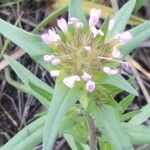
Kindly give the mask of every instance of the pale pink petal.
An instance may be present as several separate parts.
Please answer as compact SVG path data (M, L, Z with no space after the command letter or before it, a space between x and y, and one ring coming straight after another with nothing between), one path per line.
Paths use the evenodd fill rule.
M49 63L54 59L57 57L53 55L44 55L44 60L45 62L49 62Z
M118 72L118 70L116 69L112 69L108 67L104 67L103 70L106 74L111 75L117 74Z
M90 26L91 31L93 34L95 38L98 34L99 35L104 36L104 32L103 34L102 30L98 29L100 30L96 29L96 27L94 26Z
M127 31L126 32L120 33L115 36L115 39L120 40L118 41L122 44L126 44L131 41L133 37L131 33Z
M46 34L42 34L41 37L43 41L47 44L49 44L51 41L51 39L48 33L44 33Z
M53 65L57 65L61 63L60 59L56 57L57 58L52 59L51 62Z
M89 25L92 26L96 26L98 24L101 13L101 10L99 9L92 8L90 11Z
M60 71L58 70L54 70L50 71L50 73L51 77L58 77L60 75Z
M87 81L91 79L93 77L91 75L84 71L82 77L81 76L82 80Z
M115 20L114 19L110 19L108 27L108 29L110 32L113 28L115 23Z
M67 77L63 79L64 84L68 87L71 88L73 88L74 87L75 81L80 81L81 80L79 76L75 75L72 75L74 76Z
M63 32L67 32L68 30L68 25L65 19L63 18L59 19L57 21L58 28L59 27Z
M86 83L86 90L89 92L93 92L95 89L95 82L94 82L90 80Z
M57 42L61 40L59 36L55 31L53 28L48 30L50 38L51 38L51 42Z
M117 58L122 58L123 56L120 51L117 47L114 47L112 53L113 58L119 59Z

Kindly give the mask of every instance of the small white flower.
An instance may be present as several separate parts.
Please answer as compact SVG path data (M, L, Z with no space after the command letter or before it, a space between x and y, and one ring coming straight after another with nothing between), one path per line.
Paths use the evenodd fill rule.
M79 22L81 21L77 18L73 17L71 17L68 22L68 24L73 25L75 25Z
M51 41L51 39L48 33L45 33L41 35L42 40L47 44L49 44Z
M118 70L109 68L110 67L105 67L104 66L103 71L109 75L113 75L118 73Z
M114 19L110 19L108 27L108 29L110 32L113 28L115 23L115 20Z
M91 47L90 46L86 46L83 48L87 51L91 51Z
M51 62L53 65L57 65L61 63L60 59L56 57L57 58L52 59Z
M86 83L86 90L89 92L93 92L95 89L95 82L94 82L90 80Z
M51 77L58 77L60 75L60 71L58 70L54 70L50 71L50 73Z
M95 38L98 34L99 35L104 36L104 34L101 29L96 29L96 27L95 26L91 26L90 28L92 32L94 35Z
M76 27L82 29L84 26L82 22L77 22L76 25Z
M54 29L52 28L53 29L49 29L48 32L52 43L53 42L57 42L61 40L60 36L56 33Z
M122 44L126 44L131 41L133 37L131 33L127 31L125 31L125 32L117 34L115 37L115 39L120 40L118 41Z
M81 77L83 81L87 81L91 79L93 77L91 75L84 71L83 70L83 74L82 77Z
M56 56L52 55L44 55L44 61L50 63L52 60L56 58Z
M123 56L120 51L117 47L114 47L112 53L113 58L119 59L117 58L122 58Z
M92 26L96 26L98 24L101 13L101 10L99 9L92 8L90 11L89 25Z
M74 87L75 81L81 81L80 77L77 75L72 75L74 76L67 77L63 79L63 80L64 83L67 87L72 88Z
M58 28L59 27L63 32L67 32L68 30L68 25L65 19L63 18L59 19L57 21Z

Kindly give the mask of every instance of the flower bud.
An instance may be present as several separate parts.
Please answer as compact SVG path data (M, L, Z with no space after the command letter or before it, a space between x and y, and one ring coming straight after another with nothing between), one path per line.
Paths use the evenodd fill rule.
M101 13L101 10L100 9L96 9L92 8L90 11L89 25L92 26L96 26L98 24Z
M79 76L75 75L68 77L63 79L64 84L68 87L71 88L73 88L75 83L75 81L80 81L81 80Z
M113 28L115 23L115 20L114 19L110 19L108 27L108 29L110 32Z
M57 65L61 63L60 59L56 57L57 58L52 59L51 62L53 65Z
M93 92L95 89L95 82L94 82L90 80L86 83L86 90L89 92Z
M54 70L50 71L51 78L52 77L58 77L60 74L59 70Z
M123 56L120 51L117 47L114 47L112 53L113 58L119 59L117 58L122 58Z
M44 61L50 63L51 63L52 60L56 58L56 56L52 55L44 55Z
M82 77L81 77L83 81L87 81L91 79L91 75L84 71Z
M49 44L51 41L51 39L48 33L44 33L46 34L42 34L41 37L43 41L47 44Z
M116 69L112 69L108 67L104 67L103 70L106 74L110 75L114 75L118 73L118 70Z
M77 22L76 25L76 27L82 29L84 26L82 22Z
M68 22L68 24L73 25L75 25L79 22L81 21L77 18L73 17L71 17Z
M57 35L54 29L49 29L48 32L52 43L53 42L57 42L61 40L58 34Z
M58 18L57 23L58 27L62 30L60 31L67 32L68 30L68 25L65 19L63 18L59 19Z
M116 35L115 38L115 39L120 40L118 41L122 44L126 44L131 41L133 37L131 33L127 31Z

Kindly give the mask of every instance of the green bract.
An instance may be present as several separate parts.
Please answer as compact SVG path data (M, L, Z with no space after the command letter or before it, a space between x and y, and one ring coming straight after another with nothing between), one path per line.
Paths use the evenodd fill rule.
M132 102L137 92L130 84L130 83L119 74L110 73L109 68L103 68L106 67L110 67L114 70L121 63L125 63L126 56L135 48L141 44L146 39L150 37L149 20L140 25L126 32L124 30L137 0L129 0L117 13L113 19L107 18L104 22L100 29L94 28L87 21L82 10L80 0L71 0L69 6L69 21L72 17L79 19L80 23L83 23L83 27L79 26L69 25L67 32L63 32L56 28L55 34L53 34L54 30L51 31L55 38L47 44L43 42L41 36L29 33L10 24L0 19L0 33L2 34L23 49L35 60L44 67L48 71L59 70L61 74L57 77L54 89L36 77L27 69L15 60L5 55L4 57L7 62L13 69L20 78L25 86L31 94L37 98L47 110L47 115L45 115L36 120L21 131L3 146L0 150L28 150L32 149L43 141L43 150L48 150L52 149L53 144L57 136L64 136L70 146L74 150L93 150L92 147L97 147L98 142L102 150L106 148L114 150L133 150L133 144L150 144L150 128L140 124L150 117L149 104L139 111L134 111L126 114L125 111ZM123 90L126 91L130 94L119 103L114 100L113 96ZM92 92L87 88L87 82L82 76L84 71L88 74L88 80L92 81L97 85ZM64 79L64 78L68 77L76 75L76 84L72 83L73 86L68 87ZM113 54L113 49L114 47L119 49L122 56L121 58L112 58L120 55ZM51 60L46 63L43 58L45 55L54 56ZM101 134L96 133L96 131L91 129L91 125L98 129ZM131 34L132 38L126 42L125 36L129 37ZM53 14L52 18L56 15L57 18L57 12ZM110 27L110 19L112 22L112 27ZM92 133L94 133L94 142L93 140ZM60 13L65 10L63 9L59 11ZM53 72L55 76L58 72ZM55 59L55 63L51 61ZM60 59L59 64L57 59Z

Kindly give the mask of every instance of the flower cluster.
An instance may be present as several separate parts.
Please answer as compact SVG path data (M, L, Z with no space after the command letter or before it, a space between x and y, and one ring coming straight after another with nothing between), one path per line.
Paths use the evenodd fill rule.
M120 60L123 56L119 50L119 46L128 43L132 39L132 35L127 31L122 33L118 33L110 42L111 43L99 40L105 34L99 26L99 20L101 16L101 10L92 8L90 12L89 25L88 29L84 28L83 23L77 18L73 17L68 20L68 22L63 18L57 19L57 24L60 30L61 30L61 34L58 34L54 28L49 29L47 33L42 34L42 38L45 43L53 47L56 50L52 54L44 55L44 61L53 65L57 68L49 72L52 77L60 77L62 70L65 75L63 81L66 86L70 88L73 88L76 82L83 82L85 85L85 89L89 92L93 92L96 87L94 80L94 73L97 71L102 71L110 75L118 74L118 70L109 68L108 66L105 66L105 62L109 60ZM115 19L110 19L108 27L108 31L111 32L115 26ZM108 52L111 52L111 56L108 57Z

